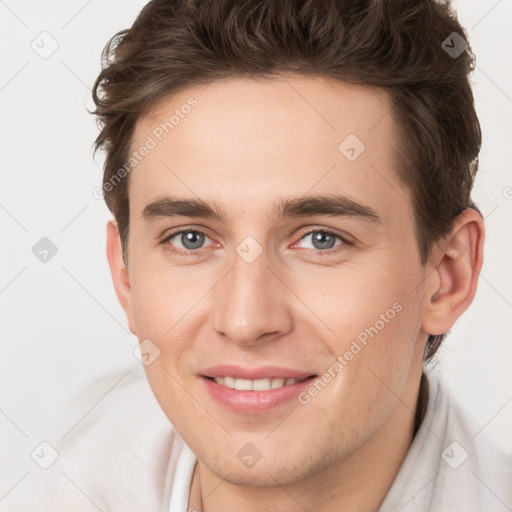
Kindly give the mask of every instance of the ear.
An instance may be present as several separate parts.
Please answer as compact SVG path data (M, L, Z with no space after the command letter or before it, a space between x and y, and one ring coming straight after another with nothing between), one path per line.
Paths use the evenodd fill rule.
M123 258L121 241L117 224L113 219L107 223L107 256L115 290L118 299L127 317L130 331L136 336L136 332L133 309L131 290L128 269L125 264Z
M434 335L446 333L472 302L476 292L478 279L483 263L484 225L481 215L473 209L467 209L455 219L451 233L441 241L434 251L432 257L438 263L429 277L428 296L423 320L422 329L426 333Z

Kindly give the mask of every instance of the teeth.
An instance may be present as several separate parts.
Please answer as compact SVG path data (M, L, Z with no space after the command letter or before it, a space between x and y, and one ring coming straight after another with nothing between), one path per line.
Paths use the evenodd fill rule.
M301 379L290 378L258 379L254 380L246 379L240 379L227 376L225 377L217 377L213 379L216 383L232 389L248 391L250 390L259 391L267 391L273 389L281 388L281 387L295 384L301 381Z
M281 378L276 378L272 380L272 389L283 387L285 384L285 379Z
M270 379L259 379L252 381L248 381L252 383L252 390L257 391L266 391L270 389L271 389L271 384L272 384Z
M251 380L243 379L236 379L235 382L235 386L234 386L236 390L252 390L252 382Z
M235 387L235 379L231 377L225 377L223 378L224 382L223 383L219 382L218 383L230 388L234 389Z

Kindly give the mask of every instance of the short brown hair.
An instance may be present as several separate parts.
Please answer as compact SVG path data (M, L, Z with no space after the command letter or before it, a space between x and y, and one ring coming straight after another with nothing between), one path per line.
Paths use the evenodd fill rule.
M419 250L423 263L427 262L433 244L449 232L454 219L468 207L477 208L470 199L481 142L481 133L468 76L474 66L474 59L465 34L449 5L425 0L152 0L142 10L131 28L117 33L103 50L103 68L94 85L93 97L101 131L95 142L95 149L106 149L103 184L105 201L118 222L125 260L129 227L128 177L112 184L112 180L127 162L136 121L164 98L188 87L234 76L272 77L285 72L383 88L388 92L400 139L397 157L397 172L411 193ZM426 356L428 360L444 338L430 335Z

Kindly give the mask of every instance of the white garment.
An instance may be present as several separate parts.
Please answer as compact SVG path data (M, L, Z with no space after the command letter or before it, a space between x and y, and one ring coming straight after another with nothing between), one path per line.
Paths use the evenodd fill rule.
M61 443L49 441L59 451L59 458L52 466L27 477L0 505L1 511L32 512L42 511L61 512L85 512L101 510L107 512L187 512L191 481L196 457L172 427L156 401L144 376L128 384L115 388L97 404ZM483 432L472 438L473 429L435 377L429 374L429 400L425 417L396 478L378 512L498 512L512 510L512 479L509 472L512 465L485 438Z
M442 386L437 377L427 373L429 388L429 398L425 416L394 482L378 512L503 512L512 510L512 460L504 456L485 436L484 432L479 433Z

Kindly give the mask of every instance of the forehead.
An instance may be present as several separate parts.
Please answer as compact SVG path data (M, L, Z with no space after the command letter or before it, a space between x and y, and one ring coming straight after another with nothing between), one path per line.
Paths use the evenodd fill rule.
M193 132L195 140L201 143L211 159L215 156L221 156L220 143L225 142L231 145L241 142L248 156L256 157L263 142L268 152L272 146L285 150L291 147L300 154L300 142L318 140L325 142L317 151L336 141L345 134L353 133L365 141L380 124L373 137L382 138L392 125L390 102L385 90L373 87L353 86L320 78L312 78L282 75L282 77L253 79L237 78L216 81L204 86L195 86L163 99L146 115L137 121L133 144L141 143L146 135L157 129L156 138L165 138L172 133L175 139L182 132ZM158 130L159 124L164 124L162 133ZM304 150L311 150L307 145Z
M284 76L272 79L235 78L189 88L163 100L136 124L131 151L137 151L145 145L152 147L137 164L130 176L130 198L139 212L150 201L164 194L194 196L221 204L226 208L250 210L252 205L274 197L301 196L313 190L317 193L339 192L355 199L365 198L378 207L407 195L396 175L393 154L397 143L389 98L383 89L351 86L318 78Z

